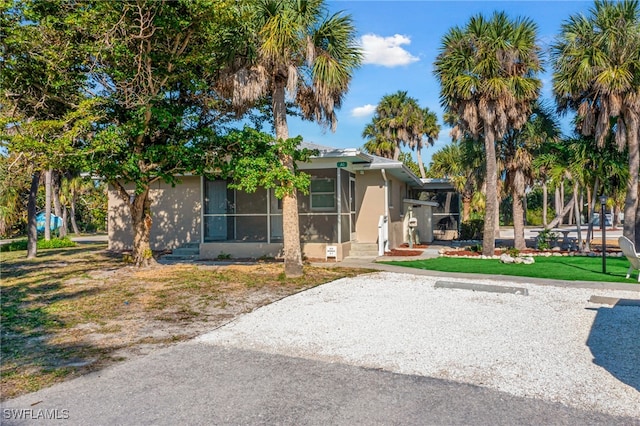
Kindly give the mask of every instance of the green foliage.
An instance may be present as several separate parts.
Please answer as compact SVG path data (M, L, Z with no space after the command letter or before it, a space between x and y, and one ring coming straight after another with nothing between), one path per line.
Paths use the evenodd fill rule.
M520 253L520 250L514 247L510 247L505 250L505 253L511 256L512 257L518 257Z
M311 155L316 154L313 150L297 148L303 138L300 137L274 141L273 137L246 127L242 130L234 130L224 137L221 145L226 147L222 157L226 160L218 164L217 170L221 176L232 180L229 187L249 192L254 192L259 188L267 188L274 189L275 197L280 198L294 189L298 190L307 195L310 183L310 175L298 171L296 163L308 161ZM287 157L294 159L292 167L288 167L282 160Z
M37 248L45 250L48 249L54 249L70 247L75 247L76 243L71 240L67 237L63 238L53 238L50 240L39 239L37 244ZM21 251L27 249L27 239L20 239L7 244L0 246L0 251L3 252Z
M482 252L482 245L478 244L476 244L469 246L468 249L473 252L478 253Z
M538 234L536 242L536 247L541 250L548 250L557 245L558 238L558 234L548 229L544 229Z
M401 152L399 156L399 161L400 161L412 171L416 176L420 176L420 171L418 163L414 160L411 154L412 153L405 152Z
M221 251L216 258L218 260L228 260L232 258L232 255L228 253L225 253Z
M483 232L484 226L484 219L473 219L461 223L460 234L460 240L477 240L482 239Z
M540 226L544 225L543 222L542 207L532 208L527 210L527 224L533 226ZM547 210L547 218L553 218L553 211L550 207Z

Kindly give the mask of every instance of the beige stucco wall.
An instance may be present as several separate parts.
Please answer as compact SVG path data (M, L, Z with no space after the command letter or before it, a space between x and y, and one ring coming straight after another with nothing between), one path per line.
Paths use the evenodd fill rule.
M378 239L378 225L379 217L385 214L384 180L380 169L356 174L356 201L357 205L356 224L356 241L363 243L376 243ZM402 243L402 223L403 205L402 201L405 197L406 191L406 184L387 173L387 179L393 182L391 186L391 195L392 205L389 209L390 222L389 233L389 241L392 248Z
M153 250L175 249L186 242L200 243L201 224L200 226L201 194L200 177L182 177L175 187L160 181L153 184L150 192L151 200L152 225L150 243ZM113 250L125 250L131 248L133 240L129 210L113 187L109 187L108 196L108 222L109 248ZM127 190L133 191L133 185L126 185Z

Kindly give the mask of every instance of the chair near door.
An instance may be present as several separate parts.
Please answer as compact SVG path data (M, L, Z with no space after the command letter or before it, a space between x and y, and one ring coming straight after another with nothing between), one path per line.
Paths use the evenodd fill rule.
M631 274L634 270L638 270L638 282L640 282L640 253L638 253L633 242L626 237L625 236L621 236L618 241L621 249L625 257L629 260L631 265L627 273L626 278L630 278Z

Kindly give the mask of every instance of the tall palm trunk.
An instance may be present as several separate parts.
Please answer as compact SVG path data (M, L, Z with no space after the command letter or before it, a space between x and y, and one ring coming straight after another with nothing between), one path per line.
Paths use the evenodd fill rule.
M400 148L399 143L396 143L394 150L393 160L398 161L401 152Z
M629 178L627 184L627 190L624 209L624 218L623 235L635 242L636 247L640 247L640 208L638 199L639 185L640 155L640 148L639 133L640 121L637 116L631 112L627 112L625 119L627 123L627 142L629 154Z
M584 250L587 251L591 251L590 242L592 238L593 232L593 223L595 208L597 201L597 195L599 191L600 182L598 177L596 177L590 198L588 193L589 202L588 225L586 239Z
M292 185L283 197L283 211L284 269L286 277L300 277L303 273L298 209L297 190ZM285 81L278 82L273 94L273 112L276 134L277 139L287 140L289 137L286 113L285 94ZM283 165L293 173L294 171L294 160L290 155L282 154L280 160Z
M542 185L543 193L543 209L542 213L543 225L546 226L548 222L547 212L548 206L548 189L546 181L543 181Z
M41 171L34 171L32 177L27 208L27 217L28 215L27 226L28 239L27 248L27 259L35 258L37 254L37 225L36 221L37 205L37 194L41 176Z
M423 161L422 159L421 150L420 148L417 148L416 151L417 160L421 176L422 180L426 178L426 174Z
M514 187L512 198L513 221L514 231L514 247L519 250L523 250L526 249L526 244L524 234L524 201L525 197L524 178L520 169L515 170Z
M472 199L472 195L470 194L466 194L466 193L462 195L463 213L462 221L465 222L469 221L471 209Z
M486 256L493 256L495 251L496 217L498 213L497 175L497 166L495 144L495 133L493 128L489 125L485 125L485 138L484 142L486 157L486 205L483 240L483 247L482 254Z
M575 208L574 209L575 217L577 228L577 234L579 250L583 252L583 244L581 226L580 213L581 213L580 209L579 196L578 191L579 193L579 186L577 182L575 182L573 190L573 199Z

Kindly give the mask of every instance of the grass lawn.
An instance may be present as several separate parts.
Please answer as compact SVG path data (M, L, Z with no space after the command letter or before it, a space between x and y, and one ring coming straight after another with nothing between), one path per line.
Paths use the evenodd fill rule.
M446 272L475 273L480 274L517 276L577 281L614 282L637 284L637 277L634 273L629 279L625 279L629 264L627 258L607 258L606 265L607 273L602 275L602 259L598 257L565 256L557 257L545 257L537 256L533 265L515 264L505 264L493 259L486 260L450 257L440 257L432 259L409 261L392 261L383 263L407 267Z
M150 268L136 268L122 262L122 256L106 250L106 244L81 244L76 247L40 251L36 260L26 260L26 251L0 252L1 281L0 320L1 355L0 376L0 399L11 398L87 372L96 370L117 361L147 353L157 347L188 339L228 322L237 316L296 292L344 277L357 275L369 271L358 269L305 267L303 278L285 279L281 262L223 266L190 264L154 266Z

